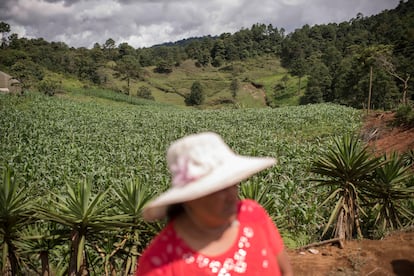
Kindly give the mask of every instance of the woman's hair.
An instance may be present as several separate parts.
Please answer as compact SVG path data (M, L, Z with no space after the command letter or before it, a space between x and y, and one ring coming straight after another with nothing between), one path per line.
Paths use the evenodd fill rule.
M170 221L181 215L181 214L185 212L185 211L184 207L182 203L176 203L178 204L169 205L167 209L167 220Z

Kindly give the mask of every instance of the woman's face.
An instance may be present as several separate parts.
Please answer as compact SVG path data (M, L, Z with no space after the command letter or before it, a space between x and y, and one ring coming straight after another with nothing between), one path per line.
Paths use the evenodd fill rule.
M201 220L208 225L214 227L234 220L237 216L237 207L239 199L238 194L238 185L235 185L228 188L219 191L201 198L186 202L185 204L186 208L192 215L197 217L197 219Z

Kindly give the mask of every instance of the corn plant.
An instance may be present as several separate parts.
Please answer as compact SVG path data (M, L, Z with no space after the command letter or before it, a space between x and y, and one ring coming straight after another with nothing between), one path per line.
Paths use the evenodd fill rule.
M359 213L364 211L360 207L360 196L363 188L372 180L375 169L379 168L381 164L379 157L372 157L367 148L367 146L363 146L356 136L350 135L345 135L334 139L334 144L327 149L312 165L311 172L324 176L324 178L314 179L319 182L318 186L326 186L330 187L328 195L322 204L325 204L332 201L336 201L334 209L332 211L322 236L327 232L329 228L335 221L334 232L334 237L342 239L352 239L355 229L359 238L362 238L362 233L359 221Z
M63 97L48 97L33 93L24 97L6 97L0 94L0 162L11 164L26 187L37 187L33 192L34 201L45 201L39 214L43 219L57 222L69 231L65 245L55 247L50 252L50 262L54 273L68 274L71 245L70 231L86 228L84 250L91 273L102 274L133 272L135 259L154 235L162 228L163 223L142 223L139 212L148 196L164 191L170 186L170 175L166 166L165 154L169 144L176 139L188 134L204 131L214 131L220 134L233 150L240 154L258 156L271 156L278 159L278 164L246 181L244 196L254 198L264 205L283 233L289 233L296 245L312 241L320 227L320 217L325 215L327 208L318 207L322 201L321 195L310 190L308 169L321 150L329 144L334 132L350 133L360 126L360 111L339 105L325 104L283 108L207 110L180 109L162 105L148 104L144 101L112 101L109 92L96 90L90 97L82 92L67 94ZM86 201L78 199L78 185L85 178L90 178L91 193ZM99 193L106 193L94 207L90 207ZM73 188L75 196L70 195L68 186ZM80 210L91 210L84 217ZM101 217L112 217L112 220L105 220ZM136 192L130 186L137 185ZM108 206L104 212L100 206ZM65 256L58 260L55 256ZM130 182L140 181L139 185Z

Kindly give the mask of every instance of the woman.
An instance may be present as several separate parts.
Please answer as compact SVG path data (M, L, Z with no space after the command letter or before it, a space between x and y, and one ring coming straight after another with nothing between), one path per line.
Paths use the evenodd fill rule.
M275 164L275 159L267 157L251 157L235 154L224 142L218 134L207 132L187 136L178 140L171 145L167 153L167 162L172 175L172 187L147 205L143 212L144 219L151 221L168 217L168 224L155 238L140 258L136 275L148 276L191 275L294 275L278 230L262 207L252 200L238 200L238 183L254 174Z

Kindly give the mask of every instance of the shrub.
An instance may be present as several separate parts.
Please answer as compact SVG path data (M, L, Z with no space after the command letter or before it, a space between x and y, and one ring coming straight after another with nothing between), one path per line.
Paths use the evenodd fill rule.
M204 101L205 97L202 86L201 86L200 82L197 81L193 83L190 94L185 98L185 103L188 105L201 105Z
M39 91L40 92L44 94L49 96L53 96L56 93L60 86L60 84L54 81L50 80L43 80L38 83L37 87Z
M137 97L143 98L145 99L154 100L154 97L152 95L150 88L149 88L145 86L142 86L138 88L137 93Z
M163 74L168 74L172 72L173 71L172 64L169 62L163 60L159 62L154 70L157 73Z
M400 126L401 125L410 126L414 126L414 112L413 108L409 105L401 105L396 111L395 116L394 125Z

